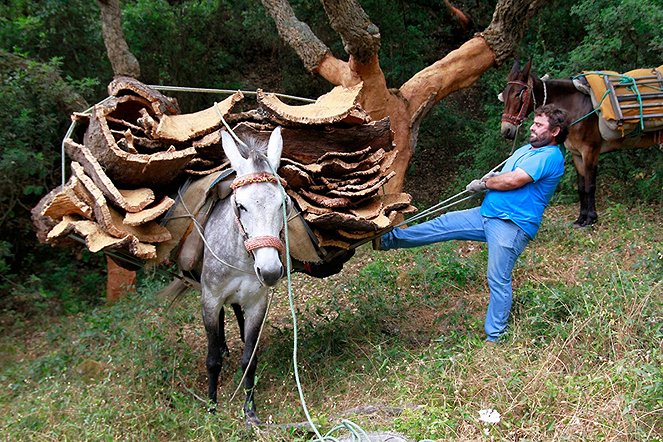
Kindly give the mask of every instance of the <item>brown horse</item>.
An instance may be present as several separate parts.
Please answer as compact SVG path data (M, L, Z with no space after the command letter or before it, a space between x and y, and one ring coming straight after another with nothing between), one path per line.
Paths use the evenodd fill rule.
M502 116L501 133L506 139L514 140L517 130L529 114L538 106L552 103L566 110L572 123L569 129L569 135L565 145L571 153L577 173L577 183L580 202L580 214L574 225L582 227L595 223L598 218L595 206L596 182L599 154L625 148L638 148L654 146L657 142L656 132L643 133L636 137L627 137L609 141L604 140L599 131L598 118L594 110L590 96L578 90L571 79L560 79L556 80L540 79L531 74L531 60L521 69L517 60L508 76L506 87L500 95L504 105L504 112ZM660 144L660 130L658 137Z

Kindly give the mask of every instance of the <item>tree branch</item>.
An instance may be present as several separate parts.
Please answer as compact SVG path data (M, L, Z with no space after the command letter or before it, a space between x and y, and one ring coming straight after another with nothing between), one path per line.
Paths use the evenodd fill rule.
M376 25L371 22L368 16L356 0L322 0L325 11L330 20L330 24L335 31L341 36L346 53L353 57L361 64L367 64L372 61L379 51L381 40L379 29Z
M545 0L499 0L496 6L491 23L481 35L486 41L495 54L495 63L499 66L506 60L512 57L514 50L522 39L530 19L540 8Z
M323 59L331 54L329 49L324 43L320 41L307 24L298 20L292 8L287 0L261 0L263 5L274 21L280 36L298 55L304 64L307 70L314 73Z

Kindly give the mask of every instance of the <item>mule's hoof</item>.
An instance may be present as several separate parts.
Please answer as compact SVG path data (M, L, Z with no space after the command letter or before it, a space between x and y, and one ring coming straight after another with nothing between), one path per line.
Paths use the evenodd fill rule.
M211 402L208 404L207 411L209 414L216 414L217 408L217 404L212 402Z
M246 416L245 423L247 427L257 426L261 425L261 421L260 420L257 416L255 412L251 411L246 414Z

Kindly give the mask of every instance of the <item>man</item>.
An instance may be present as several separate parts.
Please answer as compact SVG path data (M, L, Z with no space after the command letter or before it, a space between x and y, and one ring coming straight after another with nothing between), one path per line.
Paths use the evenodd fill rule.
M564 168L564 158L559 147L565 140L568 134L568 117L565 111L553 105L546 105L536 110L533 124L530 129L530 143L518 149L506 162L500 173L491 173L468 184L466 190L472 193L488 191L480 207L448 213L426 222L405 229L397 228L382 236L377 246L380 250L415 247L450 240L471 240L488 242L488 266L487 275L490 297L485 323L485 330L488 342L495 342L506 329L512 301L512 284L511 275L515 262L529 241L535 237L545 210L563 174Z

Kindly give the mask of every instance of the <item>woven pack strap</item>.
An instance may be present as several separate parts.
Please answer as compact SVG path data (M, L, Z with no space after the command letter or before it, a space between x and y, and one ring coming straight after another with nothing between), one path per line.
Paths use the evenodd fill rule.
M285 247L283 243L279 238L272 236L258 236L253 238L250 238L244 241L245 248L249 252L258 248L267 247L272 247L277 249L281 253L285 253Z
M230 186L234 190L240 187L251 184L260 183L278 183L279 179L284 186L286 182L275 175L268 172L259 172L241 176L234 179Z

